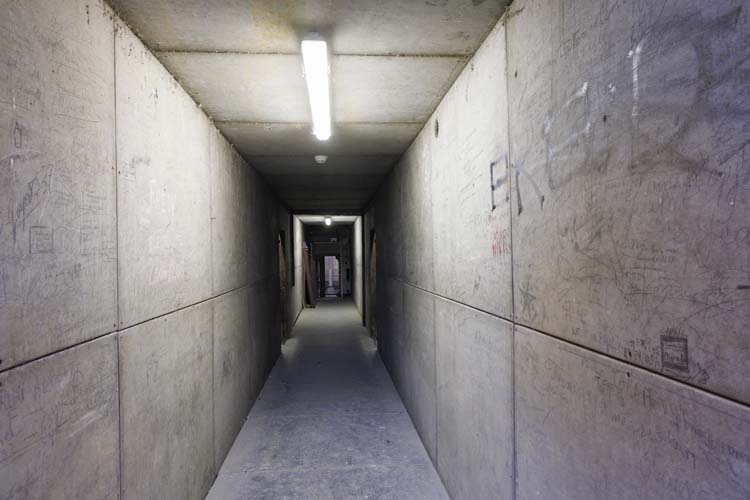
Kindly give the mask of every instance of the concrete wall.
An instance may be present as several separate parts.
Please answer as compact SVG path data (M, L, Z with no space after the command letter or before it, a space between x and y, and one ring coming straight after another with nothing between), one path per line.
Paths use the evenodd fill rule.
M479 50L376 196L365 219L377 229L377 320L379 351L453 499L737 499L750 497L750 344L747 333L750 329L750 94L746 92L750 52L750 14L742 0L712 2L517 0Z
M294 284L290 285L291 295L291 299L289 311L290 316L289 321L290 327L294 326L304 307L305 286L302 247L304 239L304 226L300 219L295 215L292 222L294 226L293 235L293 246L289 252L294 252L293 267ZM290 268L293 263L289 262Z
M364 316L363 274L363 249L362 242L363 222L362 217L357 217L353 226L352 236L353 240L352 245L352 259L353 263L352 276L352 292L353 300L360 314Z
M374 247L371 239L376 238L375 229L374 210L369 210L362 216L363 222L363 229L365 236L363 250L363 270L362 277L365 303L364 304L366 325L369 333L373 338L377 339L377 330L376 315L377 305L376 301L377 285L377 270L376 263L377 257L373 258L373 253L377 256L377 242Z
M203 498L279 352L279 275L277 237L280 225L290 217L256 172L248 166L177 83L104 3L79 0L0 2L0 146L0 498ZM290 294L290 311L300 309L299 292Z

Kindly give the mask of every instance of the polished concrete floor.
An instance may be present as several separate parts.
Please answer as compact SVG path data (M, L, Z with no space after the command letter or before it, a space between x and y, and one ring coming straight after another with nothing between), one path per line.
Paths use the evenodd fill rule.
M284 499L317 500L369 499L374 500L448 500L448 496L386 371L352 302L332 300L319 303L317 308L304 310L288 342L226 459L208 496L209 500L280 500Z

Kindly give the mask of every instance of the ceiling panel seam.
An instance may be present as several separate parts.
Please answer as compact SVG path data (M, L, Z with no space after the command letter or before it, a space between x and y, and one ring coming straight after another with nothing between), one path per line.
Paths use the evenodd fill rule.
M400 58L439 59L469 59L473 57L473 54L461 53L442 53L438 54L426 53L349 53L333 52L331 57L347 57ZM153 52L158 56L163 55L181 54L194 55L225 55L248 56L301 56L301 52L269 51L231 51L217 50L215 51L207 50L173 49L175 50L157 50Z

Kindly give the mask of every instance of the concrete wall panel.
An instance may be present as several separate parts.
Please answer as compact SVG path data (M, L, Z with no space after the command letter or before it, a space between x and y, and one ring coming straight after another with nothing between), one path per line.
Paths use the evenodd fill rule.
M122 451L122 499L203 499L215 475L213 431L212 368L212 302L206 302L130 328L120 334L120 384Z
M249 320L248 288L242 288L219 297L213 301L213 390L214 412L214 435L215 463L218 468L228 453L248 414L254 400L251 381L254 350L253 335Z
M354 303L363 318L365 314L364 308L363 283L363 222L362 217L358 217L353 226L353 266L352 275L353 279L352 288L352 292Z
M436 413L435 338L435 296L412 286L403 285L403 301L404 327L402 331L402 343L394 354L396 358L396 370L399 374L396 381L396 386L423 442L433 462L437 459Z
M662 377L520 327L516 334L516 393L518 480L518 500L545 498L564 500L610 499L709 500L738 500L750 497L750 409L738 405Z
M279 222L278 203L275 197L270 191L266 183L257 172L251 171L249 182L249 201L250 205L248 221L253 230L248 235L248 263L249 283L253 284L263 280L270 276L279 274L278 251L278 232L280 227Z
M378 228L379 235L382 240L382 252L377 253L378 267L384 275L390 278L402 279L404 274L404 243L403 235L408 232L403 226L403 213L401 192L403 188L402 183L402 170L398 164L393 170L384 183L378 202L378 220L382 222Z
M254 398L260 391L264 382L280 353L281 340L280 336L279 279L278 275L273 275L251 286L249 290L249 314L251 329L251 334L253 338L253 357L251 361L251 369L252 393Z
M281 317L282 311L281 307L280 280L278 274L270 277L262 292L267 305L267 315L269 324L268 331L268 337L269 346L265 357L266 371L263 380L265 380L270 372L275 362L281 354Z
M511 323L466 307L458 303L437 298L435 317L437 396L437 469L453 500L513 499L513 370L512 366L513 328Z
M434 286L429 288L444 296L509 319L512 314L510 217L509 206L507 104L505 78L506 39L504 24L498 24L450 90L413 146L425 141L429 142L431 153L424 159L432 163L431 176L424 189L432 191L431 219L424 217L418 222L415 231L419 234L430 219L434 228L429 237L434 239L432 250L434 262ZM430 247L423 246L425 254Z
M119 456L116 339L110 335L0 374L0 499L60 499L77 498L118 499L118 464Z
M295 215L293 219L294 229L294 239L292 251L294 252L294 284L291 289L292 293L291 298L291 311L292 317L289 326L293 326L303 309L305 304L305 281L302 247L304 239L304 227L300 219Z
M517 2L508 29L510 111L514 189L512 212L517 321L669 376L750 403L750 342L746 333L750 328L748 221L750 217L750 98L746 85L750 47L750 14L743 0L722 0L708 4L673 0L630 3L578 2L572 10L565 1L532 0Z
M210 123L185 92L129 30L119 27L116 37L118 195L119 284L120 316L121 327L128 326L208 298L211 294L210 213L209 143Z
M262 182L260 175L255 171L249 171L247 180L248 186L248 212L247 225L255 230L247 232L247 263L248 283L251 285L256 283L262 278L263 274L271 270L261 268L261 253L264 243L260 235L264 223L261 210Z
M265 377L266 364L263 354L267 348L267 341L263 335L266 330L268 322L265 320L263 299L264 293L262 284L248 286L247 292L248 298L247 308L248 322L250 326L250 355L247 361L250 371L250 395L253 400L258 396L261 391Z
M115 171L113 29L110 10L99 1L67 0L56 2L32 0L23 2L0 1L0 153L0 342L0 368L4 369L115 330L117 318L116 291Z
M218 131L213 130L210 134L211 210L211 238L213 293L218 294L239 288L247 283L247 254L248 232L247 218L249 208L247 164Z
M379 273L379 280L376 290L376 313L378 320L378 350L397 388L399 384L399 375L395 355L402 351L404 320L403 284L399 281L384 276Z
M433 223L434 213L432 209L433 186L431 182L433 138L426 127L410 147L396 168L400 174L401 194L400 207L400 218L391 222L392 227L400 230L398 238L402 243L402 253L401 260L403 267L400 275L404 281L428 290L435 290L435 273L433 243Z
M363 293L365 301L364 314L366 318L366 323L369 334L379 342L378 337L377 314L377 267L375 262L377 254L377 234L373 233L375 230L375 212L372 208L362 215L363 223L364 238L363 257L364 266L363 273Z

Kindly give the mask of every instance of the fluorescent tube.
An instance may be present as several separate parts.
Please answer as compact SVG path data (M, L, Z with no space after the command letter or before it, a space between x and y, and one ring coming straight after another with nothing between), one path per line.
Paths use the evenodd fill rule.
M324 141L329 139L331 135L331 121L328 53L327 44L324 40L317 38L302 40L301 48L313 122L313 133L319 140Z

